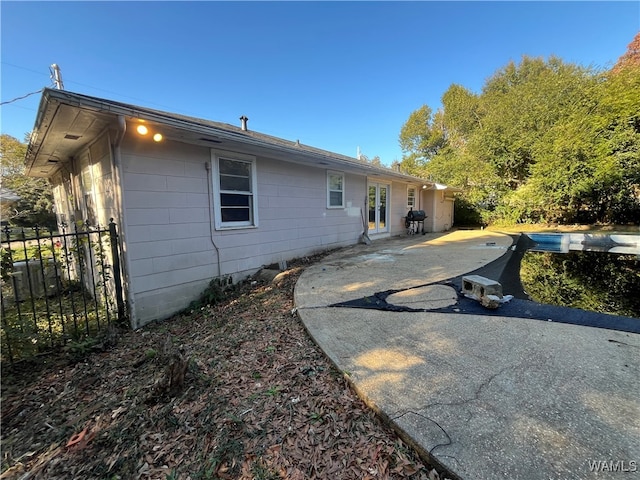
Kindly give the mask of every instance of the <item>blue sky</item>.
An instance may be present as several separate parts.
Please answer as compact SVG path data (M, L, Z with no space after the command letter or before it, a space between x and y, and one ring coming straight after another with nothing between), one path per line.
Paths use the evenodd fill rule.
M519 62L523 55L547 57L554 54L566 62L603 69L613 66L640 28L640 2L279 2L1 2L1 100L5 102L50 85L49 65L58 63L66 90L238 125L240 115L248 116L250 129L355 157L358 148L369 157L379 156L385 165L403 156L397 141L400 129L411 113L425 103L435 110L440 106L440 98L453 82L479 93L485 81L511 60ZM33 96L1 106L1 131L22 140L34 123L40 95Z

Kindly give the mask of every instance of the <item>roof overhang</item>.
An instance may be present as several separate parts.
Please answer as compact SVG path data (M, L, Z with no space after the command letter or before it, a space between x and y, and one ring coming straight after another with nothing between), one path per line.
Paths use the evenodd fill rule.
M128 129L132 129L139 123L143 122L154 130L160 132L166 140L202 145L222 150L238 151L275 158L292 162L365 175L371 178L391 179L402 182L422 184L432 188L434 183L390 169L373 166L353 158L318 149L302 144L242 129L235 126L150 109L61 90L44 89L26 156L26 171L29 176L50 177L67 161L92 143L102 133L108 128L118 129L119 117L124 117Z
M453 193L459 193L463 191L462 189L441 184L437 183L433 183L431 187L427 188L431 190L443 191Z
M25 160L26 174L30 176L41 177L50 177L59 169L61 165L90 144L114 121L114 116L99 109L89 109L77 102L72 101L70 96L60 95L65 92L49 89L45 89L40 102L35 124L31 134Z

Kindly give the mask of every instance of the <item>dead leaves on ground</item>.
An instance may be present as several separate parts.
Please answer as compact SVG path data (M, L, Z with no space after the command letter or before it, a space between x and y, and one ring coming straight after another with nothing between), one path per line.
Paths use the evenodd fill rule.
M95 354L74 365L62 364L49 367L40 373L2 378L2 479L26 478L199 479L307 479L311 478L356 479L413 478L418 479L440 479L435 470L428 469L413 452L367 408L309 338L296 316L292 316L292 290L301 269L297 266L277 285L247 284L226 301L139 331L122 333L118 346L107 352ZM159 353L167 350L167 337L180 358L189 359L179 392L169 390L166 377L159 388L158 379L168 368Z

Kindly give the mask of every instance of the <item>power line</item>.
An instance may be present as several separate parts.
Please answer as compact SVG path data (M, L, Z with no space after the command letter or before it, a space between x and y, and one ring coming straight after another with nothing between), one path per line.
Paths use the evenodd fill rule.
M97 87L83 83L67 79L66 83L80 86L107 93L114 95L118 97L133 100L138 102L142 102L142 104L150 105L170 110L176 111L176 113L181 113L185 115L197 116L201 114L183 110L174 106L170 106L154 102L137 97L130 96L113 91ZM0 64L26 71L40 75L48 75L43 72L38 71L18 65L4 61L0 61ZM0 103L0 105L8 104L27 97L31 95L39 93L43 91L43 89L12 100ZM52 81L51 88L53 85Z
M47 75L47 74L43 72L34 70L7 62L3 61L0 64L16 68L40 75L48 76Z
M1 105L9 104L14 102L42 92L45 89L40 89L40 90L33 92L27 94L13 99L8 101L2 102L0 104Z

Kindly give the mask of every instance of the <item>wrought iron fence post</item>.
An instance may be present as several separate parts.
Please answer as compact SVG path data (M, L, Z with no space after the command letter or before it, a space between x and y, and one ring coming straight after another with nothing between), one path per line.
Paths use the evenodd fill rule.
M12 275L13 271L13 263L11 245L10 229L7 224L2 231L6 236L6 241L7 245L6 252L6 258L3 254L1 259L2 263L2 280L7 282L10 277L15 292L17 289L15 276ZM4 326L4 333L9 361L12 365L14 360L12 349L13 334L10 332L11 327L7 319L7 316L5 310L5 298L0 297L0 301L2 305L2 318ZM14 300L15 301L19 319L21 317L20 305L14 292ZM0 296L3 294L0 291Z
M106 314L107 324L111 324L117 305L117 319L122 322L127 316L120 266L120 250L116 224L111 217L108 232L112 258L111 266L107 261L109 249L106 245L106 229L78 225L69 233L63 224L56 236L39 226L31 227L35 236L26 236L24 227L13 239L8 225L0 229L2 244L2 290L0 294L1 312L0 358L11 363L31 356L46 349L51 350L66 343L69 338L80 339L85 335L98 334L102 328L100 315ZM104 313L99 304L101 291L104 296ZM113 278L108 275L107 268L113 268ZM55 311L55 301L59 306L59 315ZM63 285L65 273L68 286ZM91 238L96 234L98 244ZM49 269L53 270L54 278L51 277ZM55 295L56 299L49 299L50 295ZM33 326L29 325L32 316Z
M125 309L123 297L123 291L121 277L118 242L118 237L116 229L116 225L113 218L110 218L109 229L112 257L114 279L118 316L118 321L122 321L125 317Z

